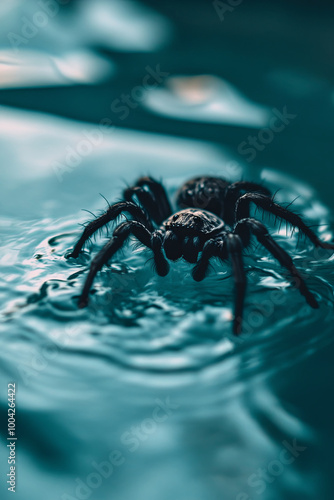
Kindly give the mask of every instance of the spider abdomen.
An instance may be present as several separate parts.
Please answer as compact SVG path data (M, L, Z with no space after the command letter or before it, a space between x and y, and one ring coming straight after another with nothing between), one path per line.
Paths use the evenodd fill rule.
M177 194L177 204L180 208L191 207L196 207L199 209L203 209L216 214L222 217L224 210L224 202L226 189L229 185L229 182L222 178L216 177L209 177L203 176L194 178L186 182L180 189Z

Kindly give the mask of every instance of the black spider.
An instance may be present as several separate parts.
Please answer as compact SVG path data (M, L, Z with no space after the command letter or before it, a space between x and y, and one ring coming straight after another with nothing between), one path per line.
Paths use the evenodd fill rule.
M174 261L182 257L190 263L196 264L192 271L193 280L200 281L206 276L211 258L217 257L224 261L230 258L234 276L236 292L233 333L240 334L246 285L246 276L243 264L243 249L249 246L252 235L288 270L300 292L312 308L319 308L317 301L308 288L288 253L274 241L263 224L250 216L250 207L251 203L296 227L317 246L328 249L334 249L334 244L322 242L300 217L287 209L274 202L269 191L265 187L252 182L242 181L231 184L224 179L213 177L197 177L185 183L177 193L177 206L181 209L174 214L163 185L149 177L143 177L132 187L127 188L124 192L124 201L113 204L100 216L87 225L69 257L76 258L87 240L99 229L115 219L123 212L129 213L133 219L116 226L112 237L93 259L79 301L79 308L87 305L89 292L96 274L124 244L131 234L152 251L157 274L165 277L170 269L167 259Z

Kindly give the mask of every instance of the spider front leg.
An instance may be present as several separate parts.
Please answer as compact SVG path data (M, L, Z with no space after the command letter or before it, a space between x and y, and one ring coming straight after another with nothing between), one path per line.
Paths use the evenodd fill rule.
M236 335L240 334L242 329L242 318L247 281L243 263L243 259L242 255L243 247L241 238L237 234L227 233L223 233L214 238L208 240L205 244L201 255L196 265L193 270L192 275L195 281L199 281L203 280L207 273L210 259L214 257L218 257L223 261L227 260L228 256L230 258L232 267L235 284L235 301L233 325L233 333Z
M192 276L194 280L198 282L203 280L206 276L208 272L211 258L217 257L223 254L223 249L224 245L223 240L211 238L204 244L202 252L198 260L196 265L192 271Z
M99 217L87 224L80 238L76 244L72 252L67 257L77 258L86 241L98 230L110 222L116 219L122 212L127 212L138 221L145 225L149 230L154 230L151 222L148 218L146 213L137 205L131 202L119 202L112 205Z
M160 208L157 202L150 192L146 191L143 187L135 186L134 187L130 187L124 190L123 195L125 200L135 202L134 198L136 197L142 207L144 206L150 217L156 224L160 225L162 221L161 220Z
M159 202L161 209L161 222L168 218L172 213L172 209L165 189L162 184L150 177L141 177L137 182L138 186L147 186L153 194L154 198Z
M151 218L159 225L172 214L172 210L166 192L162 184L150 177L141 177L133 187L127 188L124 192L124 198L128 201L133 201L133 197L136 196L141 205L147 210Z
M257 193L271 197L271 192L267 188L259 184L253 182L243 181L238 181L228 186L226 189L224 208L224 219L228 225L233 225L235 221L235 208L237 201L240 197L242 191L250 193Z
M124 244L131 234L135 236L143 245L153 250L155 262L158 274L165 276L168 272L168 264L162 252L162 235L158 232L151 232L142 223L135 221L130 221L120 225L115 229L112 237L109 241L100 251L93 260L80 297L79 300L79 307L82 308L86 306L88 302L88 295L96 275L101 269Z
M313 308L318 308L319 306L317 300L307 286L299 272L294 265L291 257L270 235L266 227L261 223L255 219L248 218L250 219L244 219L238 222L235 227L234 232L239 235L244 242L245 246L249 245L250 232L254 234L258 241L277 259L280 264L288 270L301 294L304 296L308 304Z
M235 305L233 325L233 333L236 335L240 334L242 330L242 319L247 282L246 275L244 268L242 251L243 251L242 239L237 234L227 234L226 241L227 252L230 258L234 275L235 287Z
M334 244L322 242L316 235L304 222L301 217L276 203L270 198L264 195L253 193L247 193L238 199L236 206L235 216L236 222L249 217L250 211L250 203L254 203L258 207L288 222L293 226L298 228L302 233L310 239L315 246L327 249L334 249Z

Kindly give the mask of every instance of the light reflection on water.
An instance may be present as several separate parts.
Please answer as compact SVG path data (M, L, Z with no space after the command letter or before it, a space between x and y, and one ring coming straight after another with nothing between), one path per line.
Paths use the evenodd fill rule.
M263 106L257 105L244 97L239 91L226 81L210 75L203 75L192 77L171 77L166 83L166 88L157 88L148 94L145 104L151 110L166 116L184 120L227 124L260 128L268 125L270 110Z
M267 165L261 169L237 156L227 144L218 145L211 142L139 130L105 129L100 143L91 147L89 154L82 154L74 167L65 162L69 149L78 153L81 142L99 131L98 125L2 106L0 117L0 145L4 167L1 171L2 195L0 270L1 379L18 381L19 472L17 498L54 499L74 497L79 483L82 495L101 500L191 498L195 500L262 498L266 500L327 498L327 478L321 465L325 432L315 424L319 415L309 402L308 388L327 404L326 387L320 386L321 359L332 342L334 267L331 252L314 253L312 246L276 228L275 237L294 257L297 266L309 276L308 283L320 302L320 310L310 309L275 262L260 248L246 254L245 261L249 282L245 316L248 329L240 340L230 335L234 292L230 269L217 263L209 277L199 284L191 280L189 264L176 262L167 278L159 278L153 272L148 251L128 248L97 277L88 309L78 310L76 302L91 258L98 250L107 234L94 241L76 261L64 258L88 217L82 208L98 213L106 205L99 192L110 201L119 199L124 186L145 173L164 180L170 197L187 178L200 174L219 175L234 181L241 178L264 182L282 203L290 203L314 225L324 241L331 239L329 210L310 186ZM8 47L1 62L8 65L8 72L0 75L3 87L62 85L61 79L35 71L31 60L37 55L49 58L54 41L70 35L60 30L60 20L74 15L70 51L57 54L62 79L69 67L71 83L98 83L116 74L120 67L108 57L91 49L95 44L121 51L156 51L171 41L172 31L169 21L136 3L99 1L94 8L89 2L76 3L50 21L50 30L41 31L19 55L18 66L10 71ZM246 98L237 86L217 76L171 74L166 83L148 93L141 107L158 121L172 118L186 122L233 124L246 134L247 127L260 128L267 124L269 107ZM91 464L106 461L112 449L120 451L125 461L91 494L87 493L87 477L97 469ZM295 439L304 450L278 474L271 474L262 493L253 479L260 467L270 472L273 463ZM163 422L151 421L156 407L170 399L172 408ZM303 387L308 367L315 365L313 380ZM67 57L80 47L84 58L75 58L75 66ZM133 425L147 430L134 438ZM274 291L280 291L280 302L274 303L271 298ZM1 462L6 462L6 450L0 448ZM16 21L14 9L5 14ZM0 403L4 410L7 402L2 395ZM46 49L39 47L48 38ZM84 20L91 29L83 30Z
M0 53L0 88L16 88L39 87L54 85L66 85L96 83L102 82L110 77L113 72L114 65L109 61L89 51L82 52L76 51L52 56L43 52L30 50L25 50L24 53L14 54L7 50Z

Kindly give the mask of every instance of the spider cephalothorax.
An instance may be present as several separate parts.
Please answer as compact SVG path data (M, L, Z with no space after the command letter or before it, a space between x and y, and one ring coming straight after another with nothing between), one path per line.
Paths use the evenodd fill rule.
M246 276L243 264L243 249L249 246L252 235L288 270L300 292L311 307L317 308L318 304L287 252L272 239L265 225L250 216L250 202L288 222L306 236L317 246L334 250L334 244L322 242L300 217L282 206L274 202L268 190L259 184L243 181L230 184L226 180L214 177L198 177L185 183L177 193L177 205L181 210L173 212L164 187L160 183L149 177L143 177L132 187L127 188L124 192L124 201L113 204L100 216L87 225L69 257L76 258L87 240L99 229L115 219L123 212L129 213L133 219L116 227L111 238L93 260L79 300L79 307L87 306L89 292L97 272L103 267L124 244L131 235L135 236L140 243L152 250L156 271L161 276L167 276L169 269L168 259L174 261L182 257L188 262L195 264L192 271L193 278L197 281L203 280L208 272L210 259L216 257L223 261L230 259L235 282L235 306L233 328L235 335L241 332L242 316L246 286Z

